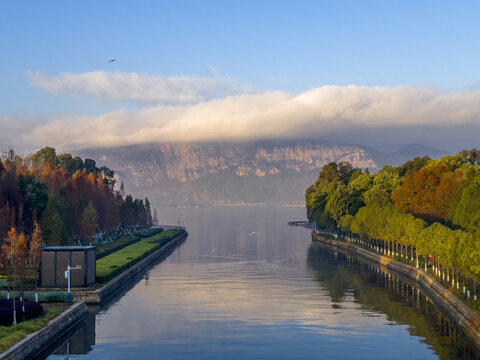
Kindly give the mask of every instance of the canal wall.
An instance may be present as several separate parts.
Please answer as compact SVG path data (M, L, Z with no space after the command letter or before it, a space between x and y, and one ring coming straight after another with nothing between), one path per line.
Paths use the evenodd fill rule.
M38 354L48 346L55 342L61 335L69 330L88 315L88 311L85 302L81 301L74 304L72 306L57 317L49 321L45 327L38 331L29 335L25 338L11 347L0 355L0 360L17 360L30 359Z
M336 248L343 249L349 254L361 259L366 262L379 267L384 271L397 275L418 286L432 301L464 334L480 352L480 316L459 299L452 293L424 271L382 255L363 249L350 243L326 238L312 231L312 237L314 240L328 244Z
M99 289L87 291L83 290L74 291L76 299L82 300L89 304L102 304L123 288L131 281L138 278L138 275L147 269L154 261L159 260L162 256L166 256L172 250L183 242L188 235L186 231L155 252L140 261L111 280Z

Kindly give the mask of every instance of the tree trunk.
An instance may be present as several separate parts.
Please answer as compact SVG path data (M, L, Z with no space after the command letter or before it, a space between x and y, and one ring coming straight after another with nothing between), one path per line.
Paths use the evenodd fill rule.
M477 300L476 290L477 286L477 281L478 280L474 279L474 301Z
M16 297L15 290L15 279L16 281L15 266L13 269L13 325L15 326L17 325L16 314L16 302L15 295Z
M459 272L457 268L456 271L457 278L456 281L457 279L456 285L457 283L457 290L459 290Z

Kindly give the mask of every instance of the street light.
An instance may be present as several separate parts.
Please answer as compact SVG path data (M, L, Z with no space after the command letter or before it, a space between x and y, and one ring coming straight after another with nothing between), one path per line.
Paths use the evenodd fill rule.
M77 270L82 269L81 265L77 265L74 267L69 266L71 265L67 265L67 269L65 272L65 278L67 278L68 282L68 304L70 304L70 278L71 280L70 271L73 270Z

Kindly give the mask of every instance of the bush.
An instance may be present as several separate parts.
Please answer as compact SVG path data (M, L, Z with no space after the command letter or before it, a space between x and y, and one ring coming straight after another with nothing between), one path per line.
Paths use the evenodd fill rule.
M16 313L17 323L21 322L21 321L35 318L43 314L43 308L40 304L33 301L25 300L25 313L22 312L22 302L17 298L15 302L16 308ZM5 300L0 300L0 325L11 325L13 321L13 299Z

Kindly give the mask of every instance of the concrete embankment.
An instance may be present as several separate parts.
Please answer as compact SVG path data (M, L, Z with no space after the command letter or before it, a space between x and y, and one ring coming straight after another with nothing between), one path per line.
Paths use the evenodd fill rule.
M188 235L186 231L155 252L140 261L111 280L99 289L90 291L75 291L75 295L76 299L83 300L89 304L101 304L107 300L127 285L132 280L137 278L139 274L149 267L152 263L169 254L174 248L182 243Z
M49 321L45 327L38 331L29 335L25 338L1 354L0 355L0 360L17 360L30 359L41 352L44 349L56 341L61 335L69 330L82 320L88 315L88 311L85 302L81 301L76 303L57 317Z
M476 348L480 351L480 318L479 314L472 310L452 293L424 271L404 263L397 261L385 256L368 251L350 243L326 238L312 231L312 239L325 243L336 248L343 249L349 254L375 266L394 275L399 275L414 284L431 299L434 304L458 327Z

